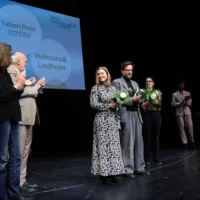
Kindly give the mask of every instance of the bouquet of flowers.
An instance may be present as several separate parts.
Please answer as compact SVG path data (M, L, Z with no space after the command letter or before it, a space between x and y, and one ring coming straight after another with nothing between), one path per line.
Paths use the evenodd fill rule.
M130 95L129 97L129 92L130 92L133 90L129 88L127 91L119 91L115 93L114 92L113 98L112 98L115 103L116 101L116 105L117 109L121 109L122 105L127 102L129 101Z
M158 103L158 99L162 96L162 92L159 90L152 90L154 89L150 86L146 87L146 89L141 89L140 91L142 100L145 102L148 101L152 104L156 104Z

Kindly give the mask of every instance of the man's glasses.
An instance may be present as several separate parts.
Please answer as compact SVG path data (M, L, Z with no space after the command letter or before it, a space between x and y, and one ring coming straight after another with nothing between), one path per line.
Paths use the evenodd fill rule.
M145 81L148 82L153 82L151 81Z
M126 69L123 71L133 71L133 69Z

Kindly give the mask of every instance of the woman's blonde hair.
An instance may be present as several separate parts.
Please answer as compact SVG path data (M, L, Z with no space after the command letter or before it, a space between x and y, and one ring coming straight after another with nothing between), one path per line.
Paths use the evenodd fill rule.
M9 66L11 63L11 53L12 49L11 45L4 43L0 42L0 66L1 68L5 68Z
M101 66L97 68L96 73L96 85L100 86L98 85L100 85L97 74L98 74L98 71L101 70L101 69L105 71L107 75L107 79L104 83L105 86L111 86L112 85L111 82L111 76L108 70L105 66Z

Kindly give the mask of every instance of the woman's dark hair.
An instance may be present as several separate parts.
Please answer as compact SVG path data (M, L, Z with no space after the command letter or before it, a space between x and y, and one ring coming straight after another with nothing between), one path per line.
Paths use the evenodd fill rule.
M7 67L11 64L11 53L12 49L11 45L4 43L0 42L0 72L4 72Z
M154 78L151 76L147 76L146 79L148 78L151 79L155 84Z

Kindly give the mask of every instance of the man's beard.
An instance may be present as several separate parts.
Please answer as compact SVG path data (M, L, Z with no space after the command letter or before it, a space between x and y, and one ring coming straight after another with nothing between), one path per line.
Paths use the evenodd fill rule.
M124 77L127 79L131 79L132 77L132 75L125 75Z

